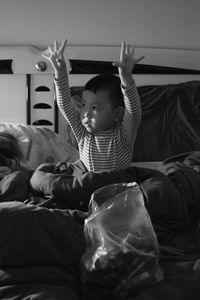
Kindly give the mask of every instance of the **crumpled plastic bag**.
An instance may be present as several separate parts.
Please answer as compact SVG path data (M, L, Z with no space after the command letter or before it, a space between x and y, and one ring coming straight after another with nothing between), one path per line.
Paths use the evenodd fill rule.
M89 291L94 291L106 295L111 294L124 297L160 281L163 279L163 274L159 264L159 248L156 236L148 213L145 207L144 202L143 195L138 185L134 182L130 183L112 184L104 187L94 192L89 203L89 215L84 224L84 231L86 243L86 250L82 257L81 275L84 293L89 295Z

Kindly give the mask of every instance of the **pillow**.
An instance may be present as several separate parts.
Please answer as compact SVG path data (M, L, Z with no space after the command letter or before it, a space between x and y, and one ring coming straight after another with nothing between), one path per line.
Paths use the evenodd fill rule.
M200 100L200 81L189 81L176 84L142 86L138 87L138 92L140 96L142 107L142 119L140 127L139 127L133 155L133 161L162 161L167 158L181 153L200 150Z
M11 134L17 138L19 146L21 150L22 154L21 165L25 167L29 168L33 170L42 163L48 162L55 163L62 160L66 160L71 162L76 160L78 156L76 151L70 144L65 141L64 137L54 132L48 128L36 126L28 125L17 123L6 123L0 122L0 132L5 132Z

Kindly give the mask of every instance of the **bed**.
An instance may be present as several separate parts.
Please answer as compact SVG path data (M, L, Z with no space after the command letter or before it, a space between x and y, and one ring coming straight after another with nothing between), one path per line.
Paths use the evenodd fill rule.
M200 57L199 51L185 50L136 48L138 56L145 55L144 63L137 66L134 75L142 103L143 117L134 149L132 166L122 171L112 171L97 173L87 172L78 177L58 172L56 168L60 162L71 163L78 159L77 145L69 128L65 123L56 108L53 90L53 72L50 65L41 63L41 50L30 47L19 47L0 48L0 54L3 61L7 60L6 65L2 62L3 69L2 78L8 74L22 78L22 90L26 92L24 101L20 104L27 116L22 118L15 115L0 122L0 229L1 233L0 250L0 299L20 300L33 299L75 300L128 299L144 300L173 299L199 299L200 295L200 137ZM90 206L92 198L99 189L122 184L136 183L144 201L143 209L153 233L154 243L158 248L153 252L157 267L153 272L149 261L143 260L144 271L139 279L129 286L122 284L124 293L119 293L118 284L126 281L124 275L126 270L135 258L123 252L116 256L108 257L114 264L101 268L101 261L97 261L95 272L85 271L84 258L89 246L85 229L92 212ZM112 67L111 61L117 59L120 47L70 46L67 54L71 65L70 82L74 101L78 105L83 85L86 80L95 74L107 72L116 73L116 69ZM147 243L141 248L152 255L152 250Z

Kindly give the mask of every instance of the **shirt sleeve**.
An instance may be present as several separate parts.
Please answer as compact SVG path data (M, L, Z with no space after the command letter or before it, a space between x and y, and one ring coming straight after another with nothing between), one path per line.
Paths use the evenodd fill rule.
M62 79L53 81L55 82L56 99L59 109L70 126L78 143L79 143L81 137L83 132L84 128L81 122L80 115L77 109L76 108L71 96L69 85L68 77L67 76Z
M135 83L134 81L133 84L128 88L121 87L124 98L125 109L124 116L122 122L122 133L123 135L126 139L127 145L135 144L134 143L134 142L136 138L138 128L140 124L142 115L142 111L140 99Z

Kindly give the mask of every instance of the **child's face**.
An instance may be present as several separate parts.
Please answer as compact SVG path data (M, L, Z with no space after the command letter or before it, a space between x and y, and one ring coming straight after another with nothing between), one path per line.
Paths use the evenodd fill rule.
M115 123L117 121L116 116L116 109L113 108L111 104L108 96L108 92L103 90L98 91L96 94L90 91L86 90L84 91L83 92L82 98L81 113L81 120L83 125L86 129L87 131L92 133L93 132L104 130L111 128Z

